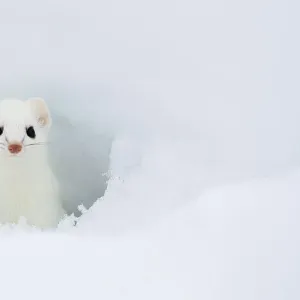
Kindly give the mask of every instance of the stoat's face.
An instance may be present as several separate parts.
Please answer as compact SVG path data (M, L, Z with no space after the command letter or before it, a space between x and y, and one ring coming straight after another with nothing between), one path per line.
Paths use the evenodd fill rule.
M24 101L13 99L9 99L0 101L0 153L12 157L19 157L37 147L44 147L47 141L48 132L51 125L51 120L49 111L43 99L37 98L33 98L26 101Z

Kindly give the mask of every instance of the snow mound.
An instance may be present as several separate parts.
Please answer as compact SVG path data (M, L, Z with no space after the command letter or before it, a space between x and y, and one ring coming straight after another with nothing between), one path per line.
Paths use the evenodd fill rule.
M154 224L144 227L137 227L121 235L103 236L94 231L90 225L79 222L78 229L41 234L38 230L1 228L0 235L3 244L0 250L2 261L2 275L7 283L2 289L2 295L10 295L13 299L30 295L32 299L40 299L41 295L46 299L53 299L59 293L60 298L69 297L79 300L83 297L113 299L164 299L168 298L177 299L298 299L300 293L296 274L299 269L299 255L300 241L297 233L299 226L299 189L300 171L281 177L258 180L211 189L187 205L168 214L162 219ZM12 262L19 268L17 274L11 267ZM99 208L89 213L94 214L106 208ZM17 281L19 289L13 288ZM124 194L120 191L119 198ZM34 281L35 288L31 289Z

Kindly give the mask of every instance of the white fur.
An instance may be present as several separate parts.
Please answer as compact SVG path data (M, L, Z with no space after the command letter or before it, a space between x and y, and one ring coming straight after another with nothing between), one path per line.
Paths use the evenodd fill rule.
M46 105L42 99L35 99L24 101L13 99L0 101L0 124L4 129L3 133L0 137L0 223L18 223L20 217L25 217L28 224L43 228L55 227L64 214L59 197L59 187L55 177L48 163L47 144L46 146L48 132L51 126L51 121L50 114ZM12 155L8 150L8 144L12 142L22 143L23 147L22 151L16 155ZM26 127L33 126L36 133L36 138L32 139L26 135ZM34 143L39 143L44 145L27 146Z

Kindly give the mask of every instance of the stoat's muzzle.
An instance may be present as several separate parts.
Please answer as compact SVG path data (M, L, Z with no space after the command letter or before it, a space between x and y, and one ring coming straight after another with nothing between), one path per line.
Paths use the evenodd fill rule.
M8 151L12 154L17 154L21 152L23 147L22 144L18 143L11 143L9 144L8 145Z

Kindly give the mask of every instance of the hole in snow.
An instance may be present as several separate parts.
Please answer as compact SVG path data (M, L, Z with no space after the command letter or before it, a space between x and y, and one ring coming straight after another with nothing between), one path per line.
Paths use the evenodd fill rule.
M87 125L72 122L66 117L53 114L53 126L49 138L50 142L49 149L50 162L54 172L58 179L60 184L62 200L67 214L73 214L78 217L82 214L78 209L79 205L83 204L86 209L90 208L98 199L104 195L107 185L107 176L105 175L108 171L109 165L109 157L111 146L111 138L97 133Z

